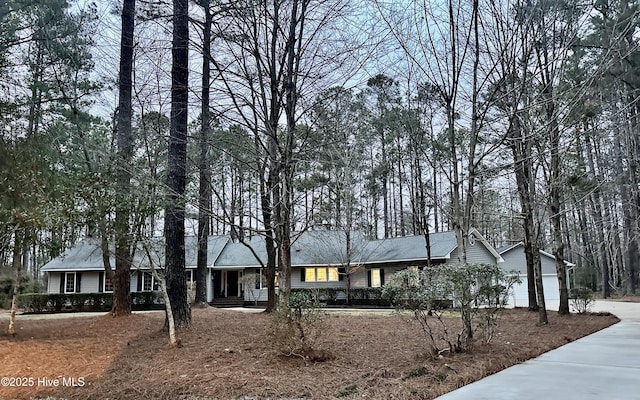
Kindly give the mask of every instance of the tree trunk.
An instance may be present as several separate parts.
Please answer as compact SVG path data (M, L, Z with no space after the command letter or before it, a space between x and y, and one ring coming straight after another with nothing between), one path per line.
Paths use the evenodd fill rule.
M596 170L594 159L594 150L598 151L592 147L591 141L596 139L587 137L586 143L586 152L588 164L596 180L596 185L589 198L591 205L591 212L593 221L595 222L597 234L597 243L599 259L599 264L602 282L602 295L604 299L610 297L609 270L609 259L607 249L607 242L605 236L606 229L604 225L605 217L603 213L600 187L600 183L604 181L599 170Z
M14 278L12 298L9 325L7 331L10 336L15 336L15 321L17 309L17 298L20 292L20 287L22 275L21 250L22 244L17 228L14 234L14 245L12 262L14 271Z
M198 247L196 277L196 289L194 305L198 307L207 307L207 289L208 246L209 226L209 215L211 211L208 207L211 197L211 177L209 157L210 117L209 101L210 97L210 70L212 14L210 8L210 0L203 0L202 4L205 15L205 23L203 29L203 51L201 115L200 145L199 186L198 233Z
M119 101L117 142L118 150L116 178L118 200L116 205L115 226L115 271L112 316L131 315L130 273L132 258L132 243L130 224L131 210L133 202L131 198L131 164L133 157L132 113L132 85L135 9L135 0L125 0L123 4L119 82Z
M170 299L174 322L176 327L189 327L191 323L191 309L188 301L185 272L185 202L184 198L186 181L187 114L188 108L188 0L173 0L173 7L174 13L173 28L172 67L171 75L172 79L170 129L167 174L167 202L165 210L165 224L164 229L166 244L166 253L165 271L167 292Z

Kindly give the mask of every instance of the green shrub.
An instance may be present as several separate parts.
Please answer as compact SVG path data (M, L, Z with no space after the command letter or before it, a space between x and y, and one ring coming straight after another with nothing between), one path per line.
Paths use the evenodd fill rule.
M48 294L32 293L25 293L27 294L22 294L17 297L17 307L26 311L35 313L48 311L49 307L48 304L50 300Z
M400 310L410 310L420 325L428 341L428 348L431 355L435 357L444 351L457 352L470 348L474 339L474 331L479 330L482 340L486 343L490 342L497 326L499 313L507 303L511 287L520 279L516 276L508 275L497 265L489 264L445 264L425 268L421 271L407 269L394 274L383 290L384 296ZM442 308L451 304L460 314L463 328L461 332L454 332L454 328L449 326L449 319L443 317Z
M142 292L132 292L131 295L132 308L138 310L144 310L157 309L161 308L164 303L161 293L158 291L144 291Z
M62 311L65 307L70 306L75 311L107 311L111 309L112 301L112 293L71 293L67 294L53 293L49 294L31 293L18 295L18 307L29 312L42 312L51 311L58 312Z
M592 290L588 288L584 287L575 287L570 290L569 294L569 298L571 306L574 312L582 314L589 311L593 305L594 301L594 294Z
M299 356L305 359L311 358L315 356L316 352L314 348L316 341L322 333L325 321L325 313L320 309L323 305L314 298L308 290L306 291L292 291L289 296L288 307L280 307L273 313L272 320L271 334L272 340L279 351L288 356Z

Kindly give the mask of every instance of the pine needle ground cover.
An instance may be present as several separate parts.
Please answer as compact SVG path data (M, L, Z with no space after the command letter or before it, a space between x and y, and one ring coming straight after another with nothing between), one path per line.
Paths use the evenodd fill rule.
M65 379L66 387L37 384L20 387L0 387L0 399L58 398L73 399L190 399L293 398L329 399L334 398L403 398L430 399L618 322L616 316L591 314L562 316L549 312L549 325L537 326L537 315L522 309L505 310L493 341L488 345L477 343L470 352L443 355L435 359L427 353L425 339L417 323L408 316L400 316L392 312L329 312L326 318L325 332L315 344L325 357L320 361L281 355L270 342L271 317L263 313L242 313L235 311L209 308L193 310L193 328L179 332L182 348L169 348L163 328L163 312L139 314L115 319L108 316L37 320L19 319L16 337L0 333L0 376L55 380Z

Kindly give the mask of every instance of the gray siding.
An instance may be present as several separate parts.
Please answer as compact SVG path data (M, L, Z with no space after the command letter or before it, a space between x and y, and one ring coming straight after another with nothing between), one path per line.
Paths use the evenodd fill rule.
M542 274L545 275L550 274L555 275L557 274L556 269L556 260L548 257L542 254L541 255L541 260ZM523 256L524 258L524 254L523 252Z
M502 254L503 258L505 262L501 265L505 271L516 270L522 275L526 275L526 259L523 246L518 246ZM556 273L555 260L541 253L540 256L541 259L542 275L555 275Z
M138 275L137 271L133 271L131 274L130 285L130 291L132 292L136 292L137 290Z
M99 284L99 271L91 271L89 272L82 272L81 279L81 293L92 293L99 292L98 284Z
M362 268L357 271L351 274L351 287L354 288L358 288L367 287L368 283L367 273L365 268Z
M98 292L99 275L99 271L82 271L76 273L76 283L77 285L78 274L80 274L80 293L91 293ZM60 293L60 285L61 279L65 276L66 272L59 272L49 272L48 285L48 293Z
M58 293L60 292L59 287L60 289L60 273L58 272L51 272L47 274L49 275L48 282L48 293Z
M292 288L344 288L345 284L344 280L340 281L315 282L311 282L301 281L301 270L304 268L296 268L292 268L291 285Z
M515 270L521 275L526 275L526 262L523 247L519 247L512 250L502 254L504 261L502 265L503 269L508 272L508 271Z
M244 300L247 302L252 302L252 303L256 301L261 302L268 302L268 292L266 288L260 289L256 289L250 288L252 289L245 288L244 293Z
M475 244L471 245L467 244L467 263L488 264L496 264L496 257L478 240L476 240ZM451 258L446 261L447 264L458 264L460 261L459 255L460 253L457 247L451 254Z
M384 270L384 280L386 284L394 273L403 270L407 268L405 267L376 266L370 266L372 268L362 269L353 274L351 280L351 288L364 288L368 287L368 278L367 269L375 268L379 268Z

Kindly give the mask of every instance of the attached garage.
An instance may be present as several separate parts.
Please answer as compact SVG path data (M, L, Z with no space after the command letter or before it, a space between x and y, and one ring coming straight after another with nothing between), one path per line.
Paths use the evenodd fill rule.
M511 298L514 306L528 306L528 283L526 274L520 275L522 283L514 286ZM559 300L559 287L556 274L551 275L543 275L543 285L545 297L546 300Z
M502 267L505 271L515 270L519 273L522 283L514 287L512 295L512 301L515 306L528 306L528 284L526 272L526 259L524 251L524 244L520 242L513 245L501 247L497 249L504 260ZM559 300L559 287L556 273L555 258L552 254L544 251L540 251L540 255L543 278L543 287L546 300ZM567 276L569 276L574 264L564 261L567 268ZM566 279L569 285L570 279Z

